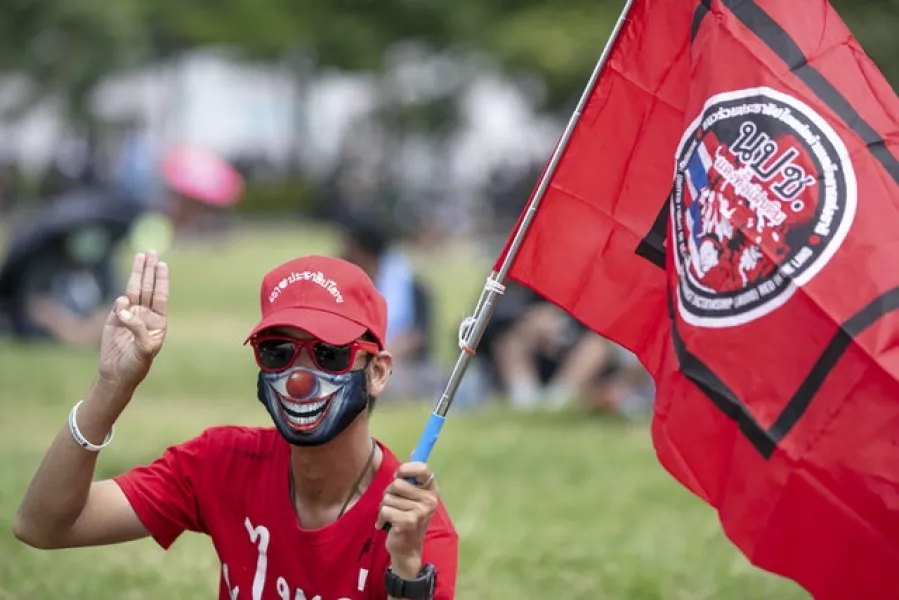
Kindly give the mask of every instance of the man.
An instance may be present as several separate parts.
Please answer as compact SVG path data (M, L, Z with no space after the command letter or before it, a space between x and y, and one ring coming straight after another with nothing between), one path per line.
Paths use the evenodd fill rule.
M157 461L106 481L92 482L97 452L113 440L113 425L148 372L165 338L169 285L168 267L152 252L136 255L125 296L118 298L104 328L98 374L88 393L70 412L69 424L59 433L34 477L17 514L14 527L17 538L37 548L65 548L120 543L151 535L165 549L185 530L209 534L222 561L219 600L437 598L442 600L454 597L458 540L429 468L421 463L400 464L390 450L370 436L367 417L388 382L393 362L383 343L386 321L386 302L360 268L335 258L308 256L281 265L266 275L261 286L261 320L249 336L258 366L258 396L274 421L275 428L216 427L183 444L171 447Z

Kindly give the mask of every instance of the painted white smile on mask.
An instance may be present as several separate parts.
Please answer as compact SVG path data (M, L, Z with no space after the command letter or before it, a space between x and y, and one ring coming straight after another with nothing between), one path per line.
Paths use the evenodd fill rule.
M327 413L332 398L343 387L318 376L313 372L301 368L287 373L270 382L270 386L277 395L284 415L291 428L300 431L306 431L314 429L323 419Z

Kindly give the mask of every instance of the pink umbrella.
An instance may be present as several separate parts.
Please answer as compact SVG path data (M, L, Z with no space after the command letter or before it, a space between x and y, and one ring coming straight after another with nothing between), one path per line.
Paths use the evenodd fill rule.
M162 174L167 185L181 195L209 205L218 206L230 206L235 204L241 199L244 187L243 178L230 164L214 153L197 148L181 146L168 151L162 161Z

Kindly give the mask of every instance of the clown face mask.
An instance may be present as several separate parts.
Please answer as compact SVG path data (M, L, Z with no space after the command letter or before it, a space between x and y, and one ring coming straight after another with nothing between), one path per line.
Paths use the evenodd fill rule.
M369 403L365 370L359 370L338 374L298 366L283 371L275 372L260 371L257 386L258 399L264 404L280 433L290 444L300 446L315 446L327 443L337 437L365 410Z

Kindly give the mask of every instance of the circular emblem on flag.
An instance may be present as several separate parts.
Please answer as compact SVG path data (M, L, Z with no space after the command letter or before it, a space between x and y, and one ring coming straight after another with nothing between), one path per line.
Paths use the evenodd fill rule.
M671 203L671 221L677 273L677 301L680 316L690 325L708 327L727 327L745 324L767 314L784 304L797 288L807 283L823 268L845 238L855 214L857 187L853 168L843 141L823 118L799 100L770 88L756 88L714 95L706 102L702 112L686 131L677 150L675 182Z

